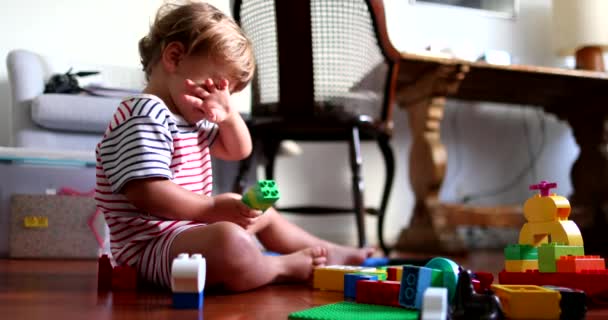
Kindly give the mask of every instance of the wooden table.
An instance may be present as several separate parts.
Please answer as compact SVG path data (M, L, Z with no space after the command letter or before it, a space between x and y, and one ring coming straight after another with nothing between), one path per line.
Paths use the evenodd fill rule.
M574 219L582 229L587 251L595 252L597 248L608 248L603 232L607 230L608 198L608 73L519 65L501 66L484 63L403 53L400 64L397 86L397 102L407 110L413 139L410 157L410 180L416 201L412 220L409 227L402 232L397 245L400 250L434 252L463 250L461 244L446 248L445 243L454 243L437 235L448 235L443 230L454 224L505 226L521 226L524 222L520 207L509 207L477 208L460 205L443 204L438 201L438 194L445 173L447 156L446 150L440 139L440 124L447 98L475 101L485 101L542 108L570 125L580 149L580 154L570 173L574 191L569 197L573 208Z

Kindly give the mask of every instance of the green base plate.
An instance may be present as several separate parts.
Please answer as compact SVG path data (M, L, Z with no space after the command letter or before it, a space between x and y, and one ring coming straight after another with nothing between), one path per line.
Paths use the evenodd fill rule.
M292 313L289 315L289 319L331 320L411 320L417 320L420 312L412 310L387 306L364 304L360 304L352 302L340 302L338 303L330 304Z

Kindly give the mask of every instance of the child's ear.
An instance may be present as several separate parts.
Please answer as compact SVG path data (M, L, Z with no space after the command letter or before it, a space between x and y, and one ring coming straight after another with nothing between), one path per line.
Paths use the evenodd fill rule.
M178 65L185 55L185 49L183 44L179 42L170 42L165 48L162 53L161 62L167 72L172 73L176 70Z

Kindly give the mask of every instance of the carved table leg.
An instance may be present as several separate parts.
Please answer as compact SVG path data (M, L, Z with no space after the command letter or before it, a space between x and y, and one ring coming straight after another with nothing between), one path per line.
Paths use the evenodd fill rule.
M590 223L578 223L583 233L586 254L592 253L601 254L608 253L608 227L606 215L608 214L608 115L600 111L596 114L579 112L566 115L566 119L572 128L574 136L580 148L580 153L571 170L571 179L573 186L572 205L577 215L592 220Z
M410 153L410 181L415 197L416 202L409 227L401 235L396 246L400 250L410 252L436 252L441 251L441 244L433 226L431 211L429 207L429 201L436 201L439 189L444 176L447 157L446 150L440 139L440 122L442 118L445 102L445 98L434 98L425 106L414 106L408 109L409 122L413 140Z
M443 247L436 229L433 225L432 209L438 202L438 193L444 177L447 160L447 153L440 137L440 123L443 116L445 104L445 94L457 90L459 84L468 70L466 66L453 66L429 71L420 77L416 82L405 88L400 88L398 95L399 101L408 112L410 129L412 134L412 143L410 157L410 180L416 201L412 218L407 229L403 230L397 243L396 248L401 251L412 252L435 253L445 252L447 248ZM448 250L452 253L457 253L453 250Z

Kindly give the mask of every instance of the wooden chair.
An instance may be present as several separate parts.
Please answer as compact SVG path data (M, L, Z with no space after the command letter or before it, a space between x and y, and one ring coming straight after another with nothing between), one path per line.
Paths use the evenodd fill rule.
M302 0L279 1L263 0L235 0L233 16L253 43L257 67L253 82L252 111L249 123L252 134L264 156L266 179L272 179L276 155L280 142L285 139L309 141L344 141L349 143L349 153L352 176L353 208L331 208L316 206L279 208L283 211L305 214L355 213L359 246L366 245L364 215L366 211L378 216L378 232L382 248L387 251L382 235L383 221L391 190L394 172L394 156L389 142L392 132L392 110L400 54L392 45L387 35L383 3L379 0L316 1ZM383 155L386 167L386 179L379 209L364 208L360 140L376 140ZM242 162L240 175L234 189L243 191L242 181L253 159Z

